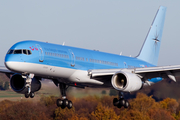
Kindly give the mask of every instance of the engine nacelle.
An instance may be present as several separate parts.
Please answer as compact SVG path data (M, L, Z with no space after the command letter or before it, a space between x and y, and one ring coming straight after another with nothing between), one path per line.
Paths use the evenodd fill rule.
M11 77L10 82L11 87L15 92L23 94L27 93L28 90L26 86L26 78L23 78L22 75L18 74L15 74ZM39 90L40 90L41 86L41 82L35 78L32 78L31 87L31 92L35 92Z
M111 82L113 87L117 90L125 92L131 92L136 91L142 88L143 84L141 79L135 74L125 71L120 71L116 73L112 76Z

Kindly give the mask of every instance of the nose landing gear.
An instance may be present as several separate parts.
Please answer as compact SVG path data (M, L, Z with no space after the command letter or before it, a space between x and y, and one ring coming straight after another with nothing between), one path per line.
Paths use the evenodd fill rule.
M34 98L35 94L35 93L31 91L31 87L32 79L34 76L34 74L30 74L26 76L24 76L26 79L26 84L27 92L25 94L25 98L30 98L28 97L33 98Z

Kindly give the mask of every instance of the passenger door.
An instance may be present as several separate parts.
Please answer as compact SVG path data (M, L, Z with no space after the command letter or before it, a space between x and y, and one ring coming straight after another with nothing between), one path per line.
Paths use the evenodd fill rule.
M75 65L75 56L72 50L70 49L69 48L70 55L71 63L70 63L73 68Z
M37 46L39 53L39 62L43 62L44 60L44 55L42 47L38 44L35 45Z

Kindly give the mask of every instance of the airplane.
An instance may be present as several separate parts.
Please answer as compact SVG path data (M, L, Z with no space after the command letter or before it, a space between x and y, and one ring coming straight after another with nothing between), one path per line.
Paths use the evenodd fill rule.
M166 66L157 66L160 47L164 24L166 11L166 7L160 6L153 21L146 37L143 45L139 53L136 57L129 57L121 55L107 53L93 50L89 50L80 48L61 45L31 40L27 40L18 42L11 47L6 54L4 62L5 66L0 67L0 72L5 73L10 79L10 85L13 90L18 93L24 94L26 98L33 98L35 94L41 87L41 79L51 79L56 86L59 87L61 95L61 99L57 99L57 106L63 109L67 107L67 108L71 109L73 105L71 100L68 100L66 96L66 91L69 86L83 88L87 87L98 88L108 88L117 90L119 93L118 98L113 98L113 105L119 107L129 108L129 102L123 98L123 92L132 92L137 91L143 88L143 87L150 86L166 78L176 81L176 76L180 75L180 65Z

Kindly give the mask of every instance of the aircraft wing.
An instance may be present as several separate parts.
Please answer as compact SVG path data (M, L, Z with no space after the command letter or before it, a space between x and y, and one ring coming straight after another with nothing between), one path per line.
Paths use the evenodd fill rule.
M0 72L3 73L13 74L14 72L11 71L4 66L0 66Z
M15 73L11 71L4 66L0 66L0 73L5 73L8 78L10 78L10 75Z
M176 78L174 77L180 76L180 65L174 65L170 66L164 66L150 67L138 68L122 69L105 69L93 70L89 70L88 72L89 76L93 77L91 78L105 76L109 75L113 75L119 71L123 71L125 70L132 73L136 74L140 77L145 79L149 79L157 77L168 78L169 78L174 81L176 81Z

